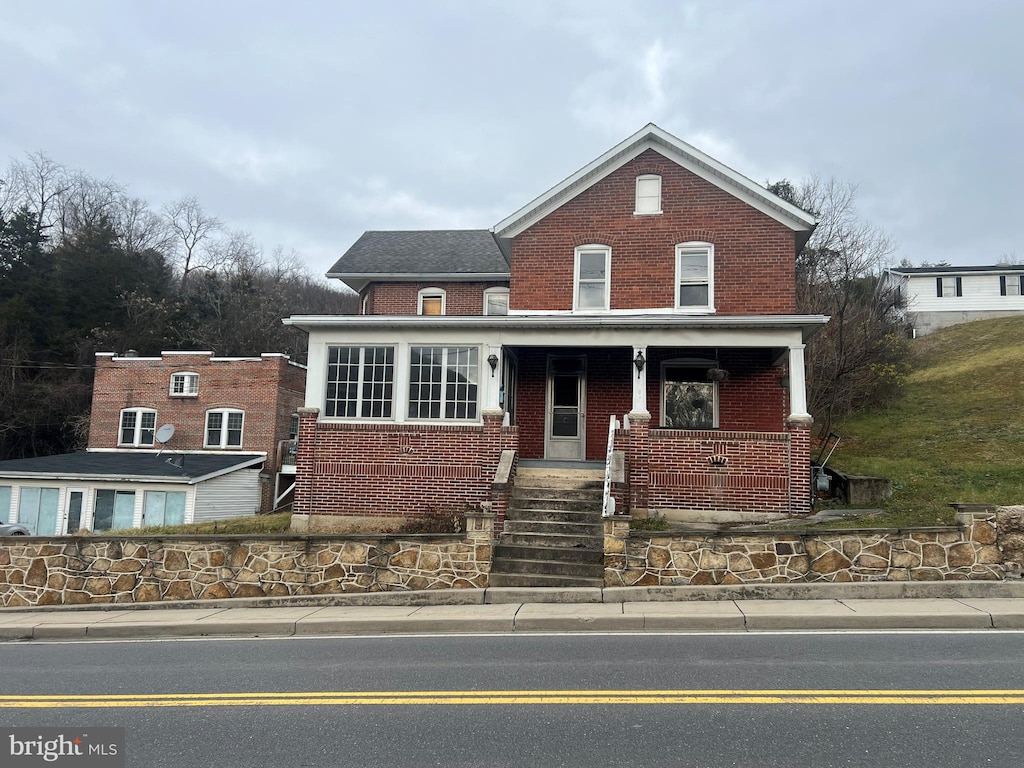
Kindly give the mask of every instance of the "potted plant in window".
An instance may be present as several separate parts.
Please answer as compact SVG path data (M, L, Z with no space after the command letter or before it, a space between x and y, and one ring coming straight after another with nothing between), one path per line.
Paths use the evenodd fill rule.
M728 378L728 371L722 368L715 366L717 367L712 367L707 370L706 375L707 380L714 382L721 382Z

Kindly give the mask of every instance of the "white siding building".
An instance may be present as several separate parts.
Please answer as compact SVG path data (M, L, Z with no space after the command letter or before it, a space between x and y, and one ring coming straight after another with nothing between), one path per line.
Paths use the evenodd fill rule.
M1007 266L969 266L965 267L945 266L910 268L894 268L887 271L886 278L897 290L915 335L924 335L948 326L977 320L1015 315L1024 313L1024 265Z

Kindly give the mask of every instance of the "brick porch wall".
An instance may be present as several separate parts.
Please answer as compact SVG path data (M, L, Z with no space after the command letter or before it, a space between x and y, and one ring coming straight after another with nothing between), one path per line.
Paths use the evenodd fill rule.
M485 415L483 424L367 424L317 423L317 409L301 409L297 462L298 479L295 495L295 513L318 515L356 515L366 517L413 517L437 510L461 511L465 506L493 500L491 487L502 450L517 448L517 430L502 427L500 416Z

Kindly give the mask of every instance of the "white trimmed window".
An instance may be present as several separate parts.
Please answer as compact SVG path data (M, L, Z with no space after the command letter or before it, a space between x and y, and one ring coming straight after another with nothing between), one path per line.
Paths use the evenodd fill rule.
M509 306L509 288L489 288L484 291L483 296L483 314L492 316L507 315Z
M479 351L477 347L427 347L413 346L410 350L409 404L408 413L409 419L476 419L478 404L478 369Z
M936 293L937 297L960 297L963 295L962 286L962 278L958 276L954 277L936 277Z
M611 248L601 245L586 245L575 248L575 277L574 308L579 311L600 311L609 309L609 281Z
M206 411L205 448L218 448L241 447L244 421L244 411L237 409L224 408Z
M446 314L446 293L443 289L435 288L425 288L418 291L418 309L417 311L419 315L442 315Z
M676 245L676 308L682 310L700 312L714 311L714 244L703 242L688 242Z
M674 429L714 429L718 427L718 384L708 380L707 375L709 364L665 362L662 369L662 379L661 426Z
M661 195L662 178L658 175L642 175L637 177L636 182L635 215L653 215L662 214Z
M198 373L190 372L180 372L171 374L169 394L173 397L196 397L198 394L198 387L199 377Z
M157 414L156 410L147 408L132 408L122 410L120 414L120 421L118 445L138 447L154 446L154 434Z
M1024 295L1024 275L1005 275L999 277L1000 283L1000 295L1005 296L1019 296Z
M360 347L356 346L329 346L328 351L327 380L324 415L328 417L353 418L392 418L395 348L391 346Z

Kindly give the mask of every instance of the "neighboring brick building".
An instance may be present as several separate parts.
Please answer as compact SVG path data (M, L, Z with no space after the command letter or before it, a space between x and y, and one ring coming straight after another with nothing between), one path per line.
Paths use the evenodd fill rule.
M160 357L117 356L113 353L97 353L88 449L79 453L0 462L0 518L28 524L39 535L70 533L82 528L93 530L186 522L249 515L273 509L288 498L294 483L294 464L281 461L288 455L283 443L294 437L296 409L303 404L306 370L281 354L267 354L251 358L217 358L210 352L163 352Z
M809 509L809 428L804 379L804 343L828 318L795 314L795 256L815 226L814 218L654 125L650 124L489 230L365 233L328 273L361 293L362 316L295 316L285 321L309 332L309 374L300 432L295 510L301 514L385 517L494 501L500 524L503 490L492 486L503 453L521 459L604 465L611 451L621 451L627 464L618 511L656 510L671 515L741 511L790 514Z

